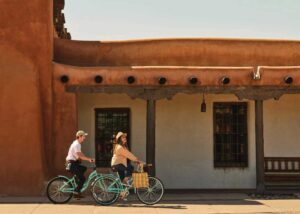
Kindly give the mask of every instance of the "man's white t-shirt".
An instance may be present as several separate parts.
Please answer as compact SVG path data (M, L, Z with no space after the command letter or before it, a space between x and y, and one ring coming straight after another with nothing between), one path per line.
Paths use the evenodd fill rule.
M74 160L75 162L78 158L77 154L75 153L80 152L81 152L81 144L77 141L79 140L74 140L69 149L68 154L66 158L67 161Z

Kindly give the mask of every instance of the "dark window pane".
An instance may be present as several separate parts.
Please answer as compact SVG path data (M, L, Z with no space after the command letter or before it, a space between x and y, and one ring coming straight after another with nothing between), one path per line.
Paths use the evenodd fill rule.
M246 167L248 164L247 137L247 103L237 102L239 103L214 103L214 163L215 167Z
M122 131L127 133L128 143L130 142L129 121L129 109L118 108L114 109L95 109L95 143L96 161L96 165L100 167L109 167L112 156L113 140L118 131Z

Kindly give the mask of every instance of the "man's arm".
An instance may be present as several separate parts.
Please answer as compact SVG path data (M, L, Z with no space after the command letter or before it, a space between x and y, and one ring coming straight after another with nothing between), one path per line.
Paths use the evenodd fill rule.
M94 159L90 158L86 156L81 152L76 152L77 157L82 160L85 160L90 162L94 162Z

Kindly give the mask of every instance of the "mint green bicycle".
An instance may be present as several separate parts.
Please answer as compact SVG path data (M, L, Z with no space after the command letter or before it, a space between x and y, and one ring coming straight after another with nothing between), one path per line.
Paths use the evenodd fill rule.
M60 175L50 180L47 185L47 196L49 200L53 203L58 204L62 204L66 203L72 198L74 190L76 189L77 185L76 181L76 177L75 175L71 178L69 178L65 176ZM101 178L101 174L98 174L96 170L96 166L92 167L89 168L93 168L93 172L91 173L81 189L81 193L87 190L89 186L92 186L94 181L100 178Z
M154 177L148 177L149 181L149 186L145 188L133 188L133 181L132 176L129 180L127 185L123 183L120 179L118 174L112 174L103 174L94 181L92 185L91 192L92 190L92 195L96 202L102 205L110 205L116 202L119 197L128 197L130 189L134 189L134 191L137 195L138 199L143 203L148 205L152 205L158 203L162 199L164 192L164 187L162 182L158 178ZM141 171L142 164L141 167L138 167L138 171ZM146 166L152 166L150 164Z

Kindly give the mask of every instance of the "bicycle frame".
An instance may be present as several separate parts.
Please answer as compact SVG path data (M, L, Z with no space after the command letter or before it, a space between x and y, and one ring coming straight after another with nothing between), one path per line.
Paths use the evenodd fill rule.
M67 181L63 186L60 187L59 191L66 193L73 193L75 189L77 186L77 184L75 180L75 176L74 176L71 178L69 178L65 176L59 176L68 179L68 183ZM101 177L101 174L98 174L96 170L94 170L89 176L87 180L84 184L81 190L81 192L84 192L89 186L92 181L97 179ZM67 188L67 186L70 184L72 186L71 188Z
M131 184L127 185L126 185L120 180L119 176L117 176L113 174L103 174L96 179L95 179L92 185L94 184L94 182L100 181L100 178L105 178L105 177L113 179L115 181L106 188L104 186L102 183L99 183L102 189L108 189L106 190L109 192L118 193L118 194L126 190L133 188L132 176L131 178L130 176L130 180L129 180ZM119 188L115 188L113 187L116 183ZM136 190L134 187L134 191L136 192Z
M120 193L124 191L124 190L128 190L133 188L135 193L136 193L136 188L133 187L133 178L131 177L129 178L128 183L130 183L129 185L125 185L120 179L119 175L111 174L104 174L100 175L103 177L107 177L113 179L114 181L111 185L107 187L107 191L115 193ZM137 171L142 172L142 169L143 165L138 165L138 167ZM97 182L100 177L96 179L95 179L92 184L93 186L94 182ZM112 185L113 187L116 183L119 188L113 188ZM103 184L100 183L102 189L104 188Z

